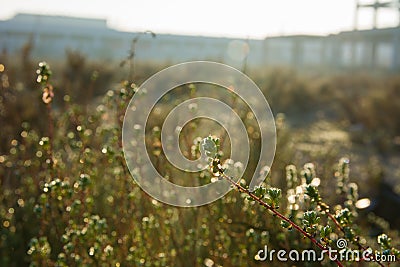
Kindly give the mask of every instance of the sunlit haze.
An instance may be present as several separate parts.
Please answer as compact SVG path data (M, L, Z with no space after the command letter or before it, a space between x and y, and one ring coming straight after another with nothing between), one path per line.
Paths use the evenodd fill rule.
M9 19L17 13L28 13L98 18L104 18L108 20L109 27L125 31L136 31L151 30L157 33L163 33L238 37L247 38L262 38L273 35L306 34L323 34L336 33L343 30L351 30L354 25L355 0L305 0L259 1L253 0L241 1L221 0L217 1L213 0L194 1L176 0L165 1L155 0L130 1L116 0L111 1L81 0L58 1L50 0L16 0L10 1L0 0L0 20ZM378 27L395 26L398 22L398 14L395 9L379 11L378 18ZM359 28L371 28L373 9L363 9L359 15Z

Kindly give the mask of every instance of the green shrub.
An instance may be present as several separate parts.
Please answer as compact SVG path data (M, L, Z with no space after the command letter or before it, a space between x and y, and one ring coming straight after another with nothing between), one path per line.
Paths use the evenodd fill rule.
M286 123L284 114L277 117L278 137L278 154L270 173L263 184L252 193L246 187L246 179L242 179L239 184L233 183L240 193L230 192L223 198L206 206L188 209L171 207L150 198L133 181L126 166L121 147L121 128L126 104L137 90L137 86L125 81L106 93L101 103L97 103L93 109L75 103L61 87L53 87L52 76L47 64L42 63L38 72L41 90L33 91L31 101L40 106L40 113L32 117L39 117L42 124L39 128L28 116L15 121L19 124L7 132L7 142L0 158L0 180L2 191L0 195L0 211L2 222L0 245L0 265L6 266L164 266L256 266L260 264L254 257L265 244L275 249L303 249L332 246L340 238L345 238L352 248L365 250L369 246L384 253L398 256L398 232L385 226L385 234L378 237L367 235L368 226L355 205L359 195L357 186L351 182L349 160L345 157L340 159L332 173L331 164L317 168L317 160L325 154L324 150L319 151L314 163L306 163L311 155L297 151L293 137L298 133ZM151 158L161 173L168 173L165 156L160 151L159 117L151 124L152 133L146 141L153 153ZM218 153L212 161L213 172L230 179L224 173L224 153ZM189 152L194 156L199 153L198 140L193 136L182 141ZM296 265L319 266L320 263L300 262ZM328 158L323 163L333 162L336 154L332 152ZM294 99L306 105L303 95L297 95ZM210 178L211 174L204 170L199 179ZM253 148L257 148L257 142L255 138L251 140ZM324 261L325 266L335 266L330 261ZM63 103L57 110L56 103L62 99ZM306 165L300 169L296 168L301 162ZM222 150L222 142L214 147ZM282 266L280 262L271 262L275 266ZM208 155L216 155L213 149ZM10 128L13 121L7 121Z

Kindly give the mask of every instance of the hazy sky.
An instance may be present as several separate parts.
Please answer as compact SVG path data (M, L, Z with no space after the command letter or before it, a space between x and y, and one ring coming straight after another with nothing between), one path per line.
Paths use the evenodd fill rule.
M354 20L355 0L247 0L243 1L227 0L203 0L199 1L183 0L108 0L70 0L66 1L48 0L0 0L0 20L8 19L18 12L87 17L106 18L110 27L120 30L133 31L151 30L157 33L171 33L201 35L226 36L261 38L272 35L291 34L325 34L352 29ZM399 16L396 10L384 10L379 13L379 26L397 26ZM364 28L369 28L372 23L372 10L364 9L359 17L359 25ZM374 0L362 0L366 3Z

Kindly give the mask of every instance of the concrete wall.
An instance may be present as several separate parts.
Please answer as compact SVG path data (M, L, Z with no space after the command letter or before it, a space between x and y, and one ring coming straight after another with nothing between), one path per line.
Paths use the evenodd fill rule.
M287 36L269 37L263 40L253 40L196 36L186 36L162 34L157 34L157 38L152 38L150 34L141 35L139 40L136 44L136 59L145 61L177 63L192 60L212 60L224 62L240 69L247 67L286 66L300 69L315 68L354 68L394 70L400 70L400 28L390 28L343 32L326 36ZM33 56L42 59L50 58L59 59L65 57L65 49L78 50L90 58L105 60L122 60L128 53L132 40L138 33L121 32L108 28L105 20L23 14L19 14L7 21L0 21L0 50L5 50L11 53L18 52L21 47L31 39L34 44Z

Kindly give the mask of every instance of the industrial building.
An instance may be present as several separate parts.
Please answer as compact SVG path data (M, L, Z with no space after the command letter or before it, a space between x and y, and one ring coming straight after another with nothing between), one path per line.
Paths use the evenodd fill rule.
M77 50L91 59L102 60L120 60L127 56L132 44L135 39L136 60L160 63L176 63L194 60L212 60L226 63L239 68L246 66L252 67L285 66L297 69L312 68L336 69L347 68L378 69L386 71L398 71L400 67L400 27L396 27L380 29L376 28L365 30L353 30L322 36L301 35L268 37L262 40L209 37L205 36L190 36L163 34L156 34L155 39L152 34L123 32L108 28L106 20L58 16L27 14L17 14L13 18L0 22L0 50L9 54L17 53L23 45L30 41L33 45L32 57L40 59L62 59L65 55L65 49Z

